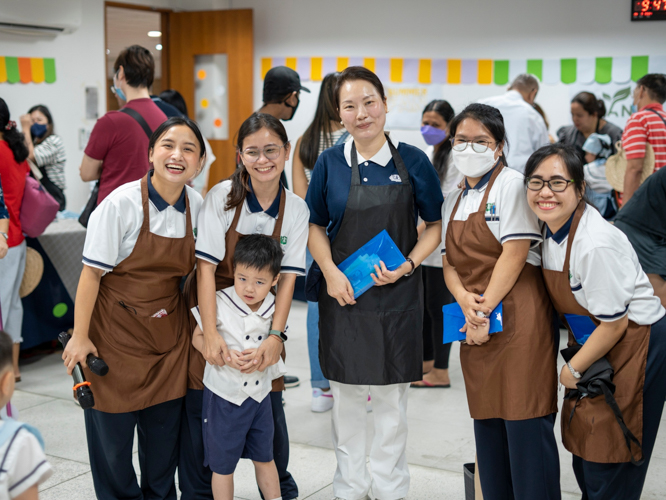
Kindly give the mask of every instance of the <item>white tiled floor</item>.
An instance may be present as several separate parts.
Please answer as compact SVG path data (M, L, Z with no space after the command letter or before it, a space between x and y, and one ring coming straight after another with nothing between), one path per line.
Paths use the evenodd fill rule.
M464 496L463 464L474 460L474 447L472 423L468 411L459 360L459 347L454 345L451 355L451 371L452 389L411 389L408 414L409 420L408 458L411 472L411 487L409 496L411 500L441 499L462 500ZM48 456L56 472L41 488L41 499L88 500L95 497L89 467L82 410L71 401L71 380L66 374L59 355L54 353L35 362L22 364L22 382L18 383L13 402L20 411L20 419L39 427L44 437ZM330 413L316 414L310 411L311 393L305 323L306 306L296 302L291 311L287 366L290 374L299 376L302 382L300 387L287 390L285 396L291 447L290 469L299 486L301 499L326 500L333 498L331 483L335 467L335 459L331 445ZM666 431L662 428L658 437L642 499L664 499L664 478L666 474ZM238 499L259 500L251 464L242 460L236 473L236 495ZM560 446L561 480L564 500L581 498L570 465L570 454ZM373 424L370 416L368 426Z

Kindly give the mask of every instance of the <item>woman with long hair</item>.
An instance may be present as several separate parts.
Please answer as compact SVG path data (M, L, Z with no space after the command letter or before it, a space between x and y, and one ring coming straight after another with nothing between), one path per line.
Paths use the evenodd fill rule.
M310 210L309 248L323 277L319 291L320 333L319 352L323 373L330 381L334 404L332 409L333 443L338 463L333 482L334 496L347 499L365 498L371 488L376 498L400 498L408 495L409 473L406 456L407 423L406 414L409 384L422 378L422 349L423 291L420 264L439 244L442 195L436 173L426 155L419 149L389 138L385 131L387 101L382 83L374 73L363 67L352 66L342 72L336 84L335 97L341 120L353 139L323 152L316 162L306 199ZM391 272L382 261L373 274L374 286L356 298L351 283L336 266L385 229L407 261ZM371 394L375 427L370 457L371 474L366 465L366 403ZM416 231L419 215L427 225L420 239ZM317 269L313 264L310 274L314 276Z
M5 239L8 249L6 255L0 262L0 306L4 328L14 341L13 361L15 378L19 382L20 374L18 362L22 337L23 306L19 295L19 290L24 273L26 257L26 244L21 227L20 216L26 179L29 172L29 167L26 161L28 154L23 135L17 130L16 123L10 119L10 113L5 101L0 97L0 174L4 198L9 217L8 231L1 231L0 238Z
M292 170L294 193L305 199L312 172L319 156L326 149L344 143L349 134L340 122L334 96L335 86L339 73L332 73L325 76L322 83L314 119L303 135L298 140L296 144ZM308 348L310 363L312 394L311 411L316 412L324 412L332 409L333 403L329 382L322 373L319 358L319 315L317 302L308 301L307 322ZM307 251L306 273L310 268L313 262L312 255Z
M53 119L50 111L44 104L31 107L28 113L20 117L21 123L29 153L28 159L36 164L42 175L41 183L60 205L60 211L65 210L66 200L64 193L65 187L65 171L66 155L64 145L61 138L55 134Z
M412 383L411 387L422 388L445 388L450 387L448 368L451 343L443 344L443 321L442 306L456 301L445 286L442 269L442 256L438 248L422 262L425 305L423 327L423 345L424 349L423 366L423 380ZM448 136L448 125L456 114L447 100L433 100L423 109L421 133L428 146L426 152L437 172L444 199L454 190L463 178L462 174L455 167L451 153L451 143ZM425 224L420 223L419 232L425 230Z
M216 328L217 309L216 292L233 285L233 254L237 242L247 234L263 234L278 239L284 252L277 288L271 335L255 352L244 359L252 363L245 372L250 373L276 363L284 350L285 333L296 277L305 275L305 255L308 231L308 210L304 201L283 187L280 178L292 149L286 131L280 120L268 114L256 113L243 122L238 132L236 145L241 163L229 179L217 184L208 192L199 217L199 232L196 244L197 270L185 283L185 293L191 307L198 305L202 322L204 339L203 354L192 348L190 356L188 393L186 398L187 424L181 443L181 489L184 498L200 498L210 493L210 471L203 467L203 446L201 424L203 397L203 378L205 363L222 366L228 359L228 348ZM284 379L273 380L273 389L270 394L274 428L273 449L283 500L291 500L298 496L297 484L287 470L289 455L289 441L282 399Z

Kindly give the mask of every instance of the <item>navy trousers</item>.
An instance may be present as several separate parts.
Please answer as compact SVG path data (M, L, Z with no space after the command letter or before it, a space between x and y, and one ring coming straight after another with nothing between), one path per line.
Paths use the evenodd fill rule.
M573 468L579 487L583 493L582 500L636 500L640 499L664 406L666 395L666 316L652 326L650 338L643 395L643 436L642 443L644 462L640 467L630 463L610 464L590 462L573 455Z
M94 485L97 498L101 500L141 500L176 499L176 491L174 477L178 459L178 439L183 397L134 412L113 414L90 409L84 411L89 456ZM141 481L139 486L132 462L132 451L135 427L138 435L138 447Z
M479 473L484 500L561 500L560 483L560 470L557 443L554 434L555 413L544 417L518 421L511 421L500 419L474 420L474 426Z
M202 426L202 415L203 391L191 390L187 394L181 431L179 469L179 485L182 495L182 500L189 500L212 499L211 483L212 473L209 468L203 466L204 458ZM272 407L274 427L274 459L280 479L281 495L284 500L291 500L298 497L298 488L294 479L287 470L289 458L289 441L286 420L282 403L282 392L271 392L269 395Z
M211 487L212 473L209 467L204 466L204 446L202 432L202 416L203 390L188 389L183 408L180 433L180 453L178 467L179 486L181 493L181 500L214 500Z

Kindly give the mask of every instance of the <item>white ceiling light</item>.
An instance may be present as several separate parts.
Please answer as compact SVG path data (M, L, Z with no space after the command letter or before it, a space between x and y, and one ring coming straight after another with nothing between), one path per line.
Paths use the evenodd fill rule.
M162 44L157 44L156 46L156 50L161 51L163 47Z
M150 37L161 37L162 34L161 31L150 31L146 34Z

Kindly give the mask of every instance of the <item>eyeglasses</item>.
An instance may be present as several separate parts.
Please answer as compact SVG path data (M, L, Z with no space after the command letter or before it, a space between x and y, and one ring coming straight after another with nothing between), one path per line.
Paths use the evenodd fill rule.
M493 141L467 141L460 139L455 138L451 138L452 149L458 152L461 152L465 150L469 144L471 144L473 151L477 153L483 153L487 151Z
M244 150L240 152L241 156L249 163L253 163L257 162L260 158L262 154L269 160L274 160L278 158L280 154L280 150L288 144L286 143L281 146L268 146L262 149L257 149L253 148Z
M556 177L549 180L545 180L538 177L529 177L527 180L527 188L533 191L539 191L543 189L544 185L547 185L549 189L553 192L564 192L570 184L576 182L572 179L568 179L560 178Z

